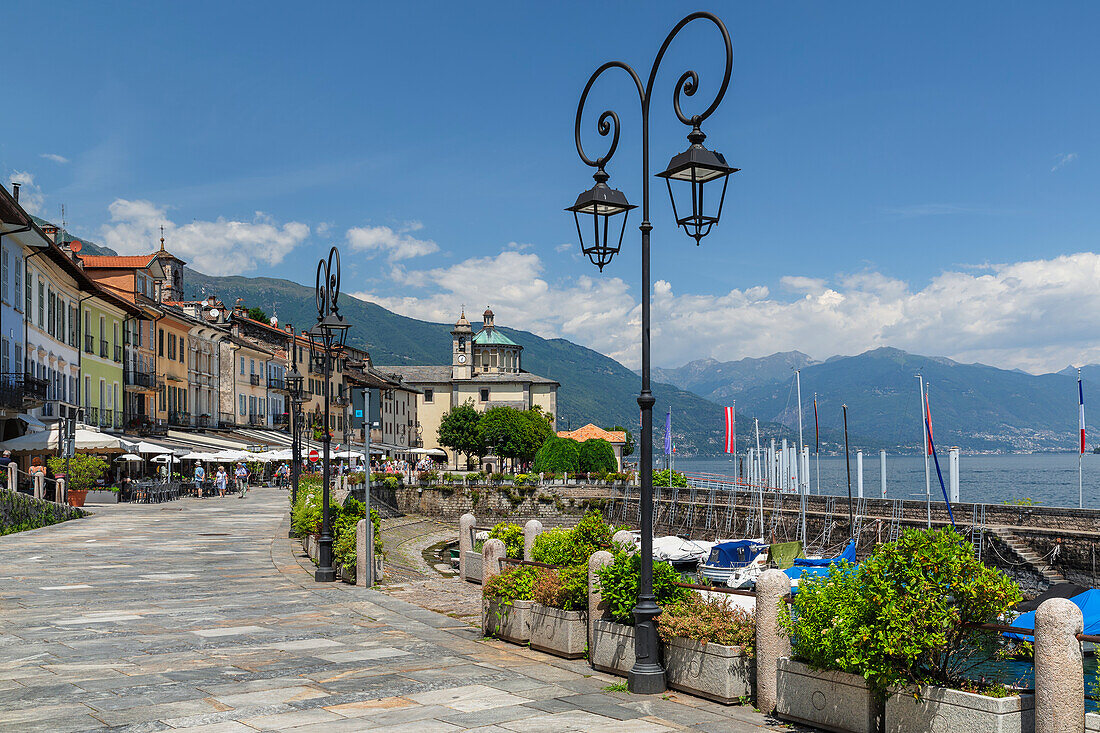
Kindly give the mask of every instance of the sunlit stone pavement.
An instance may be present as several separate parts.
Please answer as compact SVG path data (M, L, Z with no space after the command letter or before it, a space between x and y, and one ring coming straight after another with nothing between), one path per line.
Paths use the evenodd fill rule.
M785 728L746 707L727 708L681 694L647 697L604 691L619 679L591 671L583 660L567 662L504 643L481 641L475 627L383 594L340 584L315 585L297 544L287 539L286 493L260 488L245 498L188 499L167 504L94 507L94 517L0 538L0 730L65 732L91 730L156 731L183 728L200 733L375 731L542 731L754 731Z

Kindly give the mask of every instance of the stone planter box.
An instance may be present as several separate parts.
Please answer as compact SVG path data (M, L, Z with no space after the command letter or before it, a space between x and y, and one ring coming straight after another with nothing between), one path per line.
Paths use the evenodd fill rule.
M503 640L518 644L528 644L531 634L531 610L533 602L529 600L514 600L511 606L504 605L496 598L482 600L482 628L485 635L494 635Z
M605 620L598 620L593 625L593 640L590 655L592 666L599 671L624 676L633 668L636 659L634 627Z
M568 611L535 603L532 606L530 620L530 642L532 648L568 659L574 659L584 657L587 646L587 614L583 611Z
M465 552L464 561L465 574L463 579L469 581L478 583L482 583L482 553L470 550Z
M838 671L820 671L788 658L780 658L777 667L777 717L821 729L843 733L877 733L880 715L877 703L866 681L860 676Z
M754 661L745 655L742 647L727 646L676 637L664 645L666 674L669 687L700 696L725 704L737 703L753 694L755 667Z
M120 492L105 491L97 490L88 490L85 499L85 503L102 504L114 504L119 503Z
M915 697L912 689L896 692L887 698L885 709L885 733L902 733L910 731L929 730L972 731L976 733L1032 733L1034 729L1034 694L1024 694L1011 697L997 698L934 686L922 686Z
M382 579L384 575L384 556L377 556L373 559L375 564L373 578L376 583Z
M1085 727L1086 733L1100 733L1100 714L1094 713L1088 713L1085 717Z

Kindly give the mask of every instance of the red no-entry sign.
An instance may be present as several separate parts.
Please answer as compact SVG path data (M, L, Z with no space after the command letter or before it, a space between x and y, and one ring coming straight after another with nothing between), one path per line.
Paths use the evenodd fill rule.
M319 459L319 452L315 449L311 449L308 454L308 458L311 463L317 463Z

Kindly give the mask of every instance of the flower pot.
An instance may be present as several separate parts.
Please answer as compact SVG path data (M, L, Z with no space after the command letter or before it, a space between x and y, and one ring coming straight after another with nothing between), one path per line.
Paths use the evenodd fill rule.
M507 605L496 598L482 600L482 631L485 636L495 636L503 640L518 644L527 644L530 638L532 601L526 600L514 600L511 605Z
M70 506L77 507L83 507L85 503L88 490L70 489L67 492L67 501Z
M569 611L534 603L530 615L530 642L532 648L568 659L580 658L584 656L587 645L587 632L586 613L582 611Z
M804 664L788 658L780 658L777 665L777 698L776 713L779 718L841 733L877 733L880 714L877 702L866 680L861 676L833 670L816 670Z
M911 688L899 690L888 696L885 707L885 733L900 733L917 730L940 731L971 731L983 733L1031 733L1034 729L1034 694L1024 694L997 698L936 686L923 686L915 690Z
M1086 733L1100 733L1100 714L1094 713L1088 713L1085 717L1085 729Z
M635 648L635 627L606 620L598 620L593 625L593 637L590 655L592 666L599 671L625 676L633 667L636 659Z
M755 671L754 660L746 656L742 647L705 643L686 638L674 637L664 647L667 680L669 687L707 698L725 704L737 703L752 694Z
M114 504L119 502L119 498L120 492L97 490L88 490L84 499L84 503L103 504ZM70 498L74 492L70 490L69 494Z

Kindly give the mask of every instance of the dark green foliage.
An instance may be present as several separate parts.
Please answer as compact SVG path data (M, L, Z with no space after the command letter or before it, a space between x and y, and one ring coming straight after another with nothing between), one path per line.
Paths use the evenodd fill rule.
M33 498L24 494L7 491L0 491L0 536L47 526L85 516L85 512L81 509Z
M613 621L629 625L634 625L633 609L637 601L637 593L640 568L640 557L636 552L615 551L614 561L598 570L601 596L608 604L609 613ZM692 591L675 585L682 580L679 574L666 562L653 562L653 586L656 603L662 607L684 600Z
M496 455L525 463L531 461L544 443L552 434L548 420L538 408L523 411L507 406L490 408L481 418L478 428L478 432L485 445L493 449Z
M615 472L618 468L614 449L608 441L601 439L589 439L579 445L579 470L586 473Z
M534 583L538 573L534 566L517 565L492 577L483 585L483 597L487 599L497 598L502 605L511 606L515 600L531 600L532 596Z
M513 523L501 522L494 526L489 535L489 539L499 539L503 541L506 547L507 553L507 557L513 559L523 559L524 541L523 532L523 528Z
M482 415L474 408L471 400L467 400L464 404L457 406L442 417L438 433L438 439L440 444L466 456L467 460L472 456L481 457L487 453L487 446L479 430L479 426Z
M253 306L247 309L247 316L253 320L266 324L271 323L265 311L258 307Z
M579 470L580 458L579 443L572 439L553 437L545 442L535 455L533 469L535 473L562 473L567 472L574 473Z
M654 486L666 487L670 486L670 473L668 469L658 471L654 471L652 480ZM687 483L686 478L682 472L671 471L671 486L676 487L687 487Z
M621 425L616 425L611 428L607 428L608 431L615 432L623 432L626 438L626 442L623 451L623 455L624 457L633 455L635 448L635 443L633 435L631 431Z
M94 488L97 481L108 468L108 463L104 459L88 454L78 454L68 459L68 489L81 490L86 490ZM62 458L49 458L47 462L49 470L54 476L66 474L66 460Z

